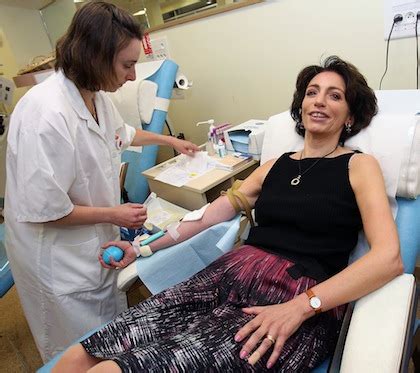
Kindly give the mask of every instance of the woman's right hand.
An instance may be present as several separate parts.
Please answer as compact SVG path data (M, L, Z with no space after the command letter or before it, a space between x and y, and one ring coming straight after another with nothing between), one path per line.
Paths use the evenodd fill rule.
M147 209L144 205L136 203L126 203L111 208L112 210L110 219L112 224L114 224L120 227L124 227L134 229L140 228L143 225L147 218Z

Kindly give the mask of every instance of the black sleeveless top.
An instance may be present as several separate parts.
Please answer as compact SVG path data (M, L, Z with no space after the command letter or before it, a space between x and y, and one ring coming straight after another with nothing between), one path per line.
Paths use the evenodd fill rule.
M301 177L300 183L294 187L290 183L299 173L298 161L290 158L291 153L285 153L275 163L267 175L263 184L261 193L255 204L255 214L258 226L251 228L249 236L245 243L262 248L291 260L296 265L288 271L292 277L297 278L303 275L322 281L339 272L347 266L350 251L356 246L359 231L362 227L362 221L353 191L350 185L348 167L350 158L354 153L343 154L334 158L308 158L301 160L301 169L303 174L315 161L319 160L315 166Z

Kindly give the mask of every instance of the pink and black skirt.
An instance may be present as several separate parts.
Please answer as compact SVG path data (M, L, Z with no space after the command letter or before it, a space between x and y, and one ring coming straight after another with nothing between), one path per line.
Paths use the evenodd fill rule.
M253 317L242 312L243 307L274 304L287 302L316 284L315 280L304 276L294 280L286 270L295 264L288 260L255 247L246 245L223 256L187 281L168 289L125 311L103 328L82 342L83 346L90 355L107 360L114 360L123 372L262 372L266 371L281 372L306 372L315 367L333 352L341 325L345 307L340 307L317 315L304 322L301 326L286 342L276 365L269 370L265 367L270 353L266 353L254 367L238 357L243 343L234 342L234 334Z

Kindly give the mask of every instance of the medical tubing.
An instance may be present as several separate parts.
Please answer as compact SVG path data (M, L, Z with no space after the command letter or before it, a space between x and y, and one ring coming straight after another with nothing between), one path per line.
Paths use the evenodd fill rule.
M162 230L152 235L146 239L140 242L140 245L143 246L147 245L152 242L163 236L166 233Z

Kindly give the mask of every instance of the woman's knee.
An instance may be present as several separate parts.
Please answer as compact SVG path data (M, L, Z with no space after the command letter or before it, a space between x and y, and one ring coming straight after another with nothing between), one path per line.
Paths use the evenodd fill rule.
M66 351L53 368L52 373L61 372L59 373L71 372L86 371L97 364L103 360L90 356L86 351L80 343L76 345L71 347Z

